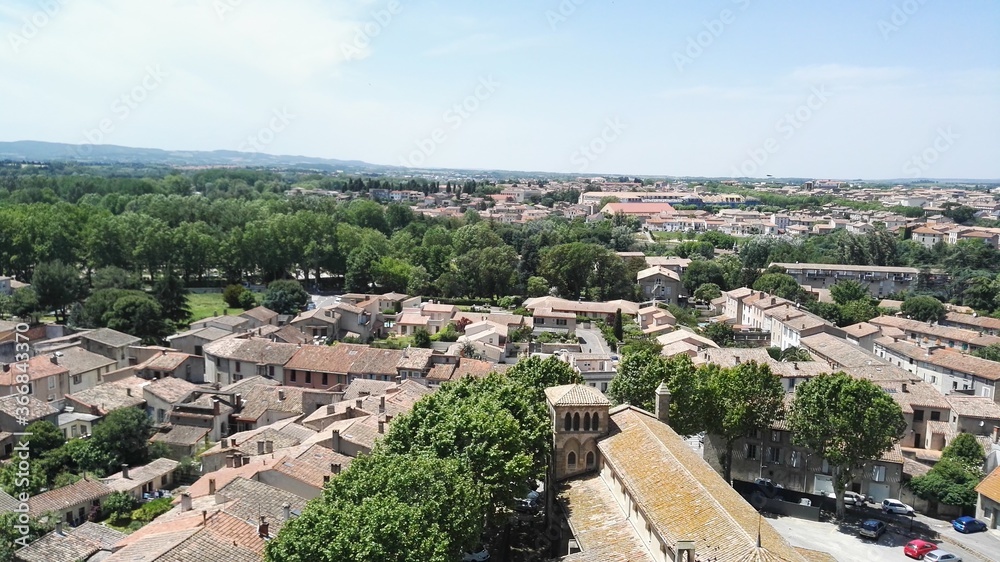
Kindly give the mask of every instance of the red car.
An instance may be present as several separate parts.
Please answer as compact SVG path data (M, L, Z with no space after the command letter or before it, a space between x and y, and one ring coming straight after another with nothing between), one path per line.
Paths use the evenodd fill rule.
M919 539L914 539L905 545L904 550L904 554L909 557L916 559L921 559L928 553L938 548L936 544Z

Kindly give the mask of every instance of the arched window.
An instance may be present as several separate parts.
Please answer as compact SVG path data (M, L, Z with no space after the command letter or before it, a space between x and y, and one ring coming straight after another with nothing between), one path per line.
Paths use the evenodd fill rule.
M579 431L580 429L580 417L578 413L576 413L573 417L573 430L575 431Z
M591 429L594 431L599 431L599 426L600 428L599 422L600 416L598 415L600 414L595 412L593 415L591 425Z
M569 452L567 458L567 463L569 467L575 467L576 463L576 454L573 452Z
M593 452L588 452L586 456L586 465L587 469L592 469L595 465L595 456Z
M572 417L570 413L566 413L564 421L564 429L567 431L571 430L572 426Z
M583 424L584 431L590 431L591 427L591 418L589 413L585 413L584 420L584 426Z

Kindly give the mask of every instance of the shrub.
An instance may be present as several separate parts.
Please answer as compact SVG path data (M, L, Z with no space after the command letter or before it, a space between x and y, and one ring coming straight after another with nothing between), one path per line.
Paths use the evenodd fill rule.
M243 285L228 285L223 292L223 299L229 308L241 308L241 300L242 294L250 292Z
M159 498L148 502L131 512L131 516L132 520L147 523L151 521L160 515L169 511L172 507L172 499L168 497L163 498Z

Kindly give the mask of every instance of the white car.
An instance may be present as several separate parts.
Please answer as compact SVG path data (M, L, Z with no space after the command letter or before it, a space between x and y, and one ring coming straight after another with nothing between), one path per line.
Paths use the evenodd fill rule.
M477 550L471 553L466 553L463 557L461 562L485 562L490 560L490 554L486 547L479 547Z
M962 558L955 554L939 549L927 553L924 557L924 562L962 562Z
M914 508L898 500L892 499L885 499L882 503L882 510L887 513L892 513L906 515L914 515Z
M861 506L865 504L865 496L859 493L851 491L845 491L844 496L844 501L845 505Z

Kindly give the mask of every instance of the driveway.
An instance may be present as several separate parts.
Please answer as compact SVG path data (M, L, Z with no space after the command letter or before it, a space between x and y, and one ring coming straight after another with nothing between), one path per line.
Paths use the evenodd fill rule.
M1000 532L982 532L963 534L955 531L949 522L917 515L915 521L922 522L941 536L944 540L948 540L967 547L986 557L992 562L1000 562Z
M842 526L828 521L817 522L789 517L764 515L779 533L794 546L827 552L842 562L897 562L908 559L902 553L903 546L915 537L906 532L906 527L898 528L894 526L876 542L861 539L857 534L856 526L848 524ZM962 556L964 562L992 562L946 541L940 543L940 548Z
M599 330L593 329L585 329L577 327L576 332L577 337L585 340L581 345L583 353L613 355L614 353Z

